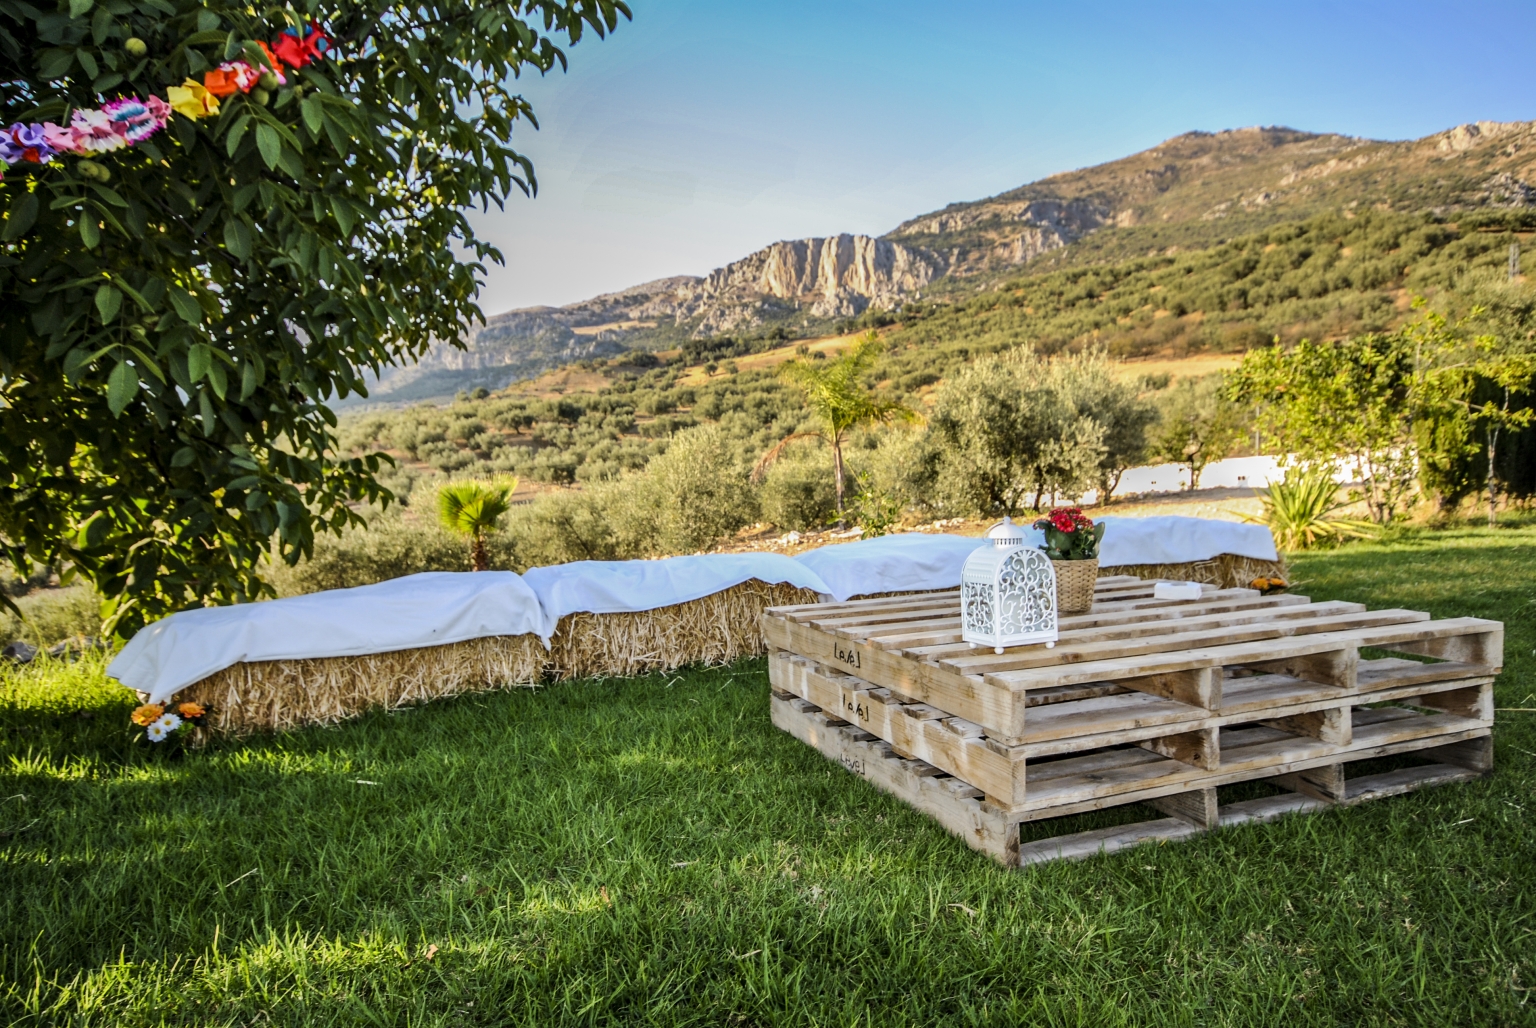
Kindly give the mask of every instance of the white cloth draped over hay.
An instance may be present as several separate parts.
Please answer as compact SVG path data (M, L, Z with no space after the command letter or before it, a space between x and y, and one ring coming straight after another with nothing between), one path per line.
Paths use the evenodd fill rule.
M1289 572L1278 552L1270 530L1263 525L1179 516L1161 516L1144 518L1103 517L1107 526L1100 553L1100 574L1124 574L1143 578L1194 581L1225 588L1247 587L1258 578L1288 580Z
M812 570L824 581L833 600L841 602L855 596L903 592L915 592L958 588L965 559L986 541L980 538L945 534L906 533L825 546L798 555L795 560Z
M785 584L823 594L829 591L823 580L803 564L791 558L771 553L697 555L651 560L615 561L582 561L529 569L522 578L536 595L543 610L544 626L540 634L551 638L560 619L575 612L602 614L649 611L699 599L753 580L771 584Z
M964 562L982 538L912 533L829 546L793 558L773 553L716 554L643 561L582 562L532 569L523 577L509 572L424 573L371 585L264 602L180 612L143 629L108 667L108 674L157 703L173 698L208 705L213 730L235 733L334 721L377 707L390 707L474 690L593 675L630 675L698 663L717 664L764 652L758 618L766 607L874 594L954 589ZM1100 558L1101 571L1244 586L1257 577L1283 577L1285 570L1266 527L1183 517L1109 518Z
M789 557L767 553L701 555L645 561L581 562L531 569L523 576L544 606L545 633L551 639L546 673L560 679L599 675L631 675L695 663L718 664L765 652L758 620L766 607L816 601L828 588L814 572Z
M1264 561L1277 561L1279 556L1270 530L1264 525L1180 516L1159 516L1146 518L1108 517L1100 519L1106 526L1099 557L1101 567L1148 564L1181 564L1210 560L1224 554Z
M250 604L197 609L176 613L140 630L111 663L108 674L158 704L208 676L241 663L354 657L442 646L484 638L541 634L542 618L538 597L518 575L510 572L427 572L370 585Z

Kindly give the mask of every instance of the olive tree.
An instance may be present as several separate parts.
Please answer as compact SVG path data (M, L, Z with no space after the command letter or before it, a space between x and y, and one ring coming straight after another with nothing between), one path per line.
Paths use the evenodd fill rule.
M0 544L18 571L40 562L78 570L109 600L109 625L124 633L168 611L200 603L250 600L270 592L257 571L264 553L292 563L311 552L316 532L356 522L353 503L389 499L375 479L381 457L337 458L329 399L363 391L363 371L419 357L434 339L454 340L481 313L474 301L486 262L502 256L471 230L464 210L535 190L532 164L510 145L515 123L533 123L530 106L514 89L519 74L565 67L562 45L609 32L630 12L621 0L340 0L267 8L218 0L0 0L0 123L38 124L126 97L169 97L176 109L163 133L93 159L12 164L0 186ZM313 22L330 38L329 53L259 88L232 94L189 118L186 99L223 61L263 61L262 45Z

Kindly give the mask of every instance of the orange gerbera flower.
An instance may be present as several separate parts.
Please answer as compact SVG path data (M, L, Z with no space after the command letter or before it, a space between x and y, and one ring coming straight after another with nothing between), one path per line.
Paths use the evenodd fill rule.
M164 705L154 704L146 704L138 707L131 713L131 720L136 724L146 727L161 717L164 713Z
M200 704L193 702L185 702L177 705L177 712L182 718L193 719L203 717L207 710Z

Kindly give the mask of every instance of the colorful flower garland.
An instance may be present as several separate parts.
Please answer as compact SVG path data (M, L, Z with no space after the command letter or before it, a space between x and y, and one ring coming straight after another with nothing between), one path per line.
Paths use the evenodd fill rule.
M23 162L44 164L62 153L88 157L140 143L165 127L173 111L194 120L218 114L220 99L237 93L256 93L257 102L266 103L271 90L288 82L280 67L302 68L331 51L334 42L315 20L302 31L287 29L272 46L258 41L270 67L258 67L242 60L227 62L205 73L201 83L189 78L180 85L167 88L168 101L152 95L145 101L133 96L111 101L97 109L75 109L68 127L49 122L27 124L17 123L0 130L0 158L7 166ZM110 177L105 168L88 161L79 170L88 177L103 181ZM142 47L142 41L130 39L127 48Z

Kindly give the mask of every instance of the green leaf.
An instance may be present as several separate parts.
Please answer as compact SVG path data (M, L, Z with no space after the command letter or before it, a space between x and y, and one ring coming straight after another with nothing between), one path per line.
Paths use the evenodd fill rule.
M21 238L35 222L38 214L39 204L37 195L33 192L23 192L12 204L8 212L3 233L0 233L0 239L11 241Z
M222 40L222 34L215 31L220 23L220 18L216 13L206 8L199 10L197 21L197 26L199 30L198 36L209 35L214 37L207 42L216 42Z
M199 408L203 434L208 437L213 433L215 426L215 416L213 406L207 390L199 390L198 394Z
M97 511L88 518L80 527L77 534L77 544L83 548L95 548L105 541L108 532L112 524L110 517L105 511Z
M232 61L242 52L243 47L236 31L232 29L229 33L225 42L224 61Z
M196 456L195 452L191 447L183 446L176 451L171 460L171 466L174 468L186 467L194 463Z
M322 128L324 120L324 112L321 105L320 94L312 94L301 103L301 112L305 123L312 135L318 136Z
M302 180L306 177L301 157L296 151L284 145L279 156L279 163L284 171L297 180Z
M94 0L70 0L69 4L70 18L81 18L90 11L94 5Z
M344 198L332 196L330 206L339 226L344 234L350 238L352 232L352 228L355 223L354 213L349 203Z
M96 183L91 183L90 188L108 202L118 207L125 208L129 206L126 200L114 190L107 186Z
M127 361L120 361L110 375L108 385L108 404L113 416L120 416L137 393L140 380L136 370Z
M195 383L202 379L208 372L213 362L212 350L205 344L194 344L188 350L188 368L190 380Z
M100 75L100 70L97 64L94 55L87 49L81 48L76 51L76 57L81 66L92 79Z
M249 260L251 256L252 240L250 230L239 217L233 217L225 222L224 234L225 244L228 250L243 260Z
M94 92L100 93L105 92L125 80L123 74L116 72L109 72L100 76L93 81L91 87Z
M95 304L103 324L109 324L115 319L122 305L123 295L116 287L110 284L105 283L98 287L95 296Z
M134 301L143 313L152 313L154 308L147 298L127 284L120 276L113 275L112 279L113 284Z
M226 149L229 156L233 157L251 122L251 114L243 113L231 124L226 137ZM245 205L238 200L239 193L237 191L236 198L237 209ZM243 187L247 190L251 187Z
M100 243L100 230L94 214L86 213L79 219L79 229L83 244L89 249L93 249Z
M240 400L244 401L253 395L259 383L254 364L248 362L242 367Z
M269 169L274 169L278 163L282 147L281 140L275 128L267 123L257 124L256 133L257 145L263 159Z
M227 374L223 364L216 361L209 364L207 371L210 384L220 401L225 401L227 390Z
M56 49L44 52L38 63L40 77L46 80L55 80L65 76L74 62L74 54L66 50Z
M197 325L201 323L202 317L202 311L200 306L190 293L179 286L170 286L170 293L171 303L183 321L191 325Z

